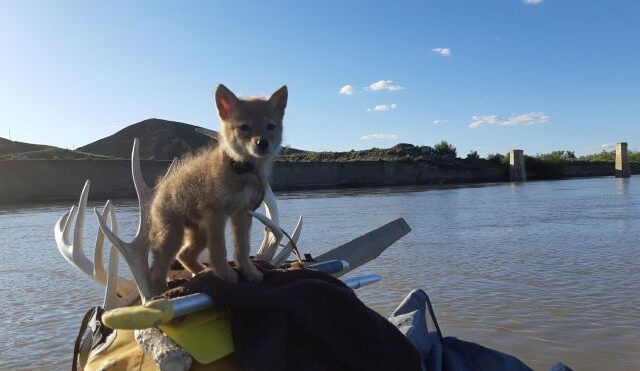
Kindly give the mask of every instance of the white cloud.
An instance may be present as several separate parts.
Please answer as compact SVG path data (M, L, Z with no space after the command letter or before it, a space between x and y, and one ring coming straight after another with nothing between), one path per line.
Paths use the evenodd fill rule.
M387 104L377 105L371 108L368 108L367 111L376 111L380 112L389 111L397 108L397 104L393 103L395 104L385 105Z
M363 136L358 139L362 140L386 140L397 139L399 135L393 134L384 134L377 133L373 134L368 134Z
M354 90L354 87L350 85L345 85L339 90L339 94L346 95L352 95Z
M432 51L442 56L451 56L452 52L450 48L433 48Z
M382 80L375 82L366 87L365 86L365 90L370 91L382 91L380 90L398 91L403 89L405 88L401 86L397 83L391 80Z
M542 112L531 112L525 113L516 116L512 116L507 118L503 118L496 115L478 116L473 116L472 121L469 125L470 128L476 128L487 125L508 126L521 126L547 123L551 120L549 116Z
M444 124L448 123L448 120L435 119L437 120L433 120L432 123L436 125L440 124Z
M521 0L526 4L533 5L537 5L543 2L545 0Z

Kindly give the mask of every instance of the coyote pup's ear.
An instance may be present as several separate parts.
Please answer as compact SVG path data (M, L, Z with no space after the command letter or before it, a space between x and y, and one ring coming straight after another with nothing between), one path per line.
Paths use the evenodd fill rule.
M216 90L215 94L215 98L216 104L220 118L224 120L230 117L230 116L235 110L239 101L235 94L222 84L219 84Z
M286 85L284 85L270 96L269 101L271 105L275 108L278 113L283 114L287 105L288 94L288 90Z

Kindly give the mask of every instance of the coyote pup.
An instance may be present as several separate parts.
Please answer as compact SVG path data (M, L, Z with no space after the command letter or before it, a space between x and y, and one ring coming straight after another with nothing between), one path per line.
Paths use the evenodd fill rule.
M150 206L150 229L149 238L153 255L151 270L151 284L154 291L159 294L166 286L166 277L171 264L176 257L193 274L205 269L196 259L205 246L210 252L212 268L219 277L234 282L238 281L236 273L227 263L224 232L226 221L230 220L234 242L234 261L247 281L262 281L262 274L250 261L250 237L251 217L247 211L254 210L260 205L273 159L279 151L282 138L282 123L288 97L287 87L283 86L267 99L258 98L240 99L221 83L215 93L215 100L221 124L218 146L183 160L158 186Z

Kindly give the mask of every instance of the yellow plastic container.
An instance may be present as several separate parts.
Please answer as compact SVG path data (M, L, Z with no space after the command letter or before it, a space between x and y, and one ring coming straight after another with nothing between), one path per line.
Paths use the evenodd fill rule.
M190 354L198 362L204 364L209 364L233 353L233 346L229 312L224 310L215 310L211 309L193 313L183 317L175 319L159 327L164 333Z

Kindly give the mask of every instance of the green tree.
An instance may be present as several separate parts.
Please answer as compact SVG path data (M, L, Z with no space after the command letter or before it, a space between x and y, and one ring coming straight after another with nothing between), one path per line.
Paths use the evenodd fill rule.
M481 158L476 150L471 150L467 155L466 159L467 158L469 160L478 160Z
M499 153L494 153L496 154L489 154L486 159L490 162L498 164L505 162L505 160L508 160L505 156Z
M456 147L455 147L444 140L442 140L442 141L434 146L434 151L438 154L444 156L450 157L454 157L454 159L457 155L457 151Z
M581 160L590 161L615 161L615 151L609 151L603 150L599 153L580 157Z
M549 153L543 154L539 154L535 157L541 160L559 161L570 160L576 159L575 153L572 151L556 150L558 151L553 151Z

